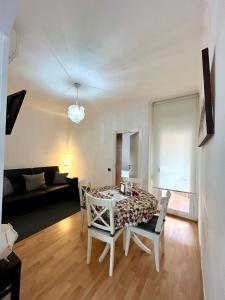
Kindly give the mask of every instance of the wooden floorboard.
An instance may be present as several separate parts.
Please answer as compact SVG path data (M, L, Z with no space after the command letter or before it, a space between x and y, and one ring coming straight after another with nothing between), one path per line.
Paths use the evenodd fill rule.
M149 255L139 249L135 244L131 243L129 254L125 258L122 246L122 237L117 241L114 273L112 278L108 277L109 260L107 256L102 265L98 263L98 258L105 245L98 241L94 241L91 264L87 266L86 258L87 230L80 236L79 229L80 214L78 213L16 244L14 249L16 253L22 260L21 300L54 300L61 299L66 300L81 299L112 300L125 299L137 300L137 299L196 300L203 300L202 284L199 253L197 224L168 216L165 225L165 253L161 258L160 273L156 273L153 253ZM152 244L146 241L152 249Z

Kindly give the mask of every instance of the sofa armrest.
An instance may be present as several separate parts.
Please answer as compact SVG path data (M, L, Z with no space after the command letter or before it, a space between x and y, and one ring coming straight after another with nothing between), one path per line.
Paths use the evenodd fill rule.
M78 178L76 177L72 178L67 178L67 184L69 184L71 189L74 194L74 196L78 199L79 199L79 195L78 182Z
M78 189L78 178L77 177L71 178L67 177L67 184L71 185L69 186L77 187Z

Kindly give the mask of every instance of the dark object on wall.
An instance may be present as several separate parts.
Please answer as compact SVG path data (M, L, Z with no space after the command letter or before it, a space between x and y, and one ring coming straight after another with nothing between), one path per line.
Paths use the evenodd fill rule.
M200 147L205 144L214 133L214 122L213 117L214 113L213 111L212 94L211 89L210 74L209 53L208 48L202 50L202 56L203 78L203 90L201 95L200 96L201 111L199 129L198 137L199 143L199 147Z
M20 109L27 91L23 90L21 91L8 96L7 99L7 103L6 122L6 135L10 135L14 126L16 120Z
M2 299L11 292L11 299L19 300L20 288L21 267L21 261L16 255L13 251L8 257L8 261L4 260L0 260L0 299Z
M64 184L60 184L54 185L53 181L55 176L55 173L60 171L59 170L58 166L52 166L48 167L31 168L21 169L17 169L5 170L4 174L10 181L13 187L13 194L5 196L3 199L3 204L2 217L4 222L8 221L18 216L22 215L31 211L47 205L55 201L62 201L62 199L73 199L79 201L78 182L78 178L67 178L67 182ZM41 189L33 191L26 192L25 185L25 181L22 175L32 175L42 173L40 172L45 172L45 179L47 187L45 190Z

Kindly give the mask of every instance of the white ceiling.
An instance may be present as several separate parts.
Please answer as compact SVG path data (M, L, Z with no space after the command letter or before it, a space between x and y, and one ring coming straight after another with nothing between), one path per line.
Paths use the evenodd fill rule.
M22 0L14 28L17 33L18 49L16 58L9 66L9 91L15 91L21 89L27 89L33 101L37 102L41 106L47 103L66 106L73 102L73 93L72 82L79 82L84 85L80 90L80 102L90 110L97 109L120 102L150 101L156 99L195 92L199 90L201 66L201 38L203 31L203 19L206 9L204 0L172 0L168 1L148 0L52 0ZM101 89L90 88L85 85L97 87Z

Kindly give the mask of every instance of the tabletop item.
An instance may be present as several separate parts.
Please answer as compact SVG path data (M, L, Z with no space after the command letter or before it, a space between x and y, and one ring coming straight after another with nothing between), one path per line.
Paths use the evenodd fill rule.
M126 184L122 182L120 184L120 192L123 194L125 194L126 190Z
M147 223L157 211L158 201L153 195L142 189L137 187L133 187L134 195L128 196L124 199L115 202L114 211L114 216L115 228L117 229L132 225L132 226L136 226L141 222ZM101 193L110 190L117 190L119 194L120 186L104 186L106 187L94 188L89 191L91 195L98 198L111 199L110 195L107 195L107 193ZM107 218L107 214L103 217Z
M122 195L118 189L109 189L111 190L107 190L105 191L99 192L102 196L103 194L103 197L107 196L111 199L116 200L114 201L118 201L122 200L127 199L127 196Z

